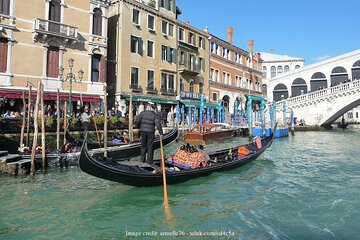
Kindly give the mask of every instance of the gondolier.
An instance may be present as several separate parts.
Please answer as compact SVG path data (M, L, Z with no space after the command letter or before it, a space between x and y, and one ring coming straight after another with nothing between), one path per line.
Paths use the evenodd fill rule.
M155 136L155 127L156 127L160 135L160 142L162 139L163 132L160 120L158 116L154 111L153 109L153 105L151 102L147 103L145 111L141 112L138 116L136 120L136 124L138 127L140 132L141 140L141 156L140 160L144 163L146 159L148 164L152 164L153 162L153 144ZM147 153L147 156L144 155Z

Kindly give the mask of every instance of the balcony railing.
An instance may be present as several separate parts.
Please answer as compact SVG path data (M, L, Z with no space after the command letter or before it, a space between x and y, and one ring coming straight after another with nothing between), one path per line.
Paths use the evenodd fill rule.
M35 32L40 33L45 33L51 35L59 36L61 37L73 39L77 39L78 32L78 28L77 27L71 26L57 22L54 21L41 19L37 18L34 23L34 28Z
M179 64L179 70L182 74L182 72L189 74L198 75L200 72L200 68L198 64L197 66L194 62L186 61L180 61Z
M203 94L193 92L189 92L181 91L180 94L181 99L188 99L195 100L199 100L201 99L201 95Z
M129 87L132 91L133 92L143 93L141 92L143 91L142 87L136 84L133 84L129 85Z
M160 91L162 95L176 96L177 93L176 90L172 89L161 88Z
M147 86L146 89L147 93L153 94L157 94L158 90L152 86Z

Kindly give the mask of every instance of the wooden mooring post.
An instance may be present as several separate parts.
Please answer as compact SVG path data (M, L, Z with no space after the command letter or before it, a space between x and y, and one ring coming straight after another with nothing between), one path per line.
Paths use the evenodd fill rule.
M31 175L35 175L35 157L37 144L38 126L38 112L39 106L38 108L40 95L41 86L41 82L39 81L38 85L36 101L35 105L34 116L34 130L33 143L31 155L31 162L30 173Z

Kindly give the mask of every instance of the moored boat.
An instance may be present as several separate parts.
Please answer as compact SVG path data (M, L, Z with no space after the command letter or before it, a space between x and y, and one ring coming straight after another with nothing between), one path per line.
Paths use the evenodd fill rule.
M79 163L80 168L85 172L93 176L100 178L125 184L135 186L155 186L162 185L163 181L161 171L158 171L160 166L160 160L154 161L154 164L145 164L135 161L116 162L108 159L104 159L101 154L91 153L87 149L85 141L81 151ZM201 177L207 176L214 172L232 169L239 167L248 163L255 159L267 149L272 144L274 137L273 131L269 137L243 145L221 150L208 154L207 165L192 169L179 169L179 165L172 164L170 160L166 161L166 178L168 184L174 184ZM240 155L240 149L244 149L248 151L244 155L242 151Z
M230 137L234 134L235 129L233 129L230 125L223 123L210 123L208 124L197 124L190 132L186 133L184 137L186 142L191 142L189 143L198 142L204 142L208 140L217 139L224 139Z

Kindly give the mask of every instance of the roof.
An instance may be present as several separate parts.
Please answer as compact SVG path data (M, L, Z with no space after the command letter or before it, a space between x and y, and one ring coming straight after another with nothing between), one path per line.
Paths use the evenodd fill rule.
M300 61L304 61L304 59L302 58L297 57L293 57L286 55L281 55L272 53L264 52L260 52L261 56L261 58L264 62L279 61L292 61L296 60Z

